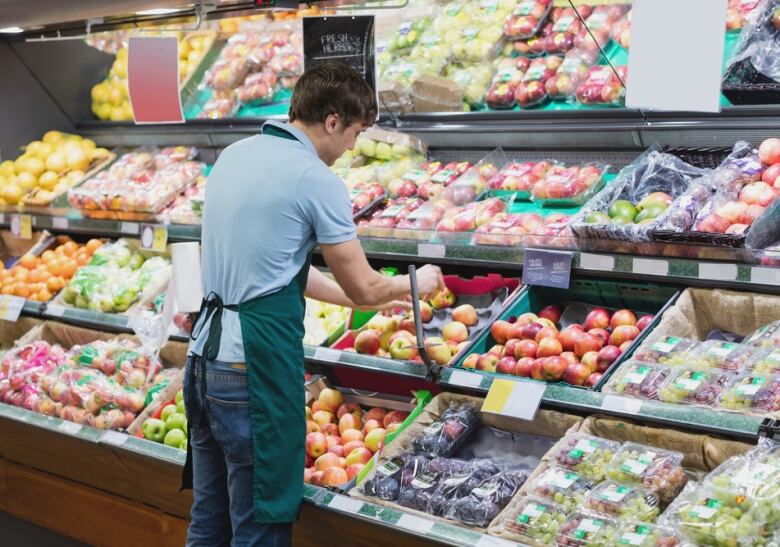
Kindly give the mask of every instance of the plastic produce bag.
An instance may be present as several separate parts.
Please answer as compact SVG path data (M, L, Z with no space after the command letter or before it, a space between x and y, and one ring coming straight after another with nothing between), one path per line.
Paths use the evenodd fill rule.
M504 34L511 40L527 39L532 37L538 33L544 25L549 14L552 8L552 0L523 0L517 4L511 15L508 16L504 25Z
M448 508L455 500L467 496L473 488L472 477L478 470L479 461L453 460L448 460L446 474L438 483L429 501L425 511L436 516L444 516Z
M776 348L780 347L780 321L777 321L761 327L752 333L745 337L743 343L762 348Z
M663 383L671 372L670 368L660 365L631 360L623 363L613 375L602 391L609 393L613 393L654 400L658 399L658 393Z
M405 21L399 25L397 30L390 39L388 46L389 51L396 52L403 50L407 50L416 44L421 35L432 23L432 18L429 16L423 16L413 20Z
M604 177L610 166L597 164L585 164L587 165L566 167L562 165L552 165L546 172L543 178L537 181L532 188L532 201L540 203L544 206L561 207L581 206L602 188L604 184Z
M215 93L204 105L201 111L197 116L200 119L223 119L233 117L240 108L240 103L234 91L228 91L230 92Z
M493 68L483 63L471 66L458 67L450 66L446 72L446 77L454 81L461 87L464 99L471 107L478 108L482 106L485 102L485 96L490 85L493 74Z
M401 473L401 477L397 503L402 506L421 511L425 511L431 499L437 485L445 470L439 461L439 465L430 465L438 460L436 458L429 461L425 455L413 457L408 461Z
M477 244L511 246L531 245L552 246L568 246L564 240L568 236L571 240L571 236L567 229L567 223L571 217L558 213L550 214L543 217L539 214L531 213L512 214L508 213L497 213L491 221L478 227L473 241Z
M475 432L480 423L480 417L478 408L472 404L464 403L451 406L443 413L440 419L433 423L424 430L421 435L414 439L412 443L412 450L417 453L423 453L430 457L447 456L454 452L467 441L471 434Z
M471 231L492 221L494 217L504 211L506 207L505 202L498 198L491 198L484 201L475 202L447 211L435 229L441 232L458 232Z
M734 53L728 64L727 71L735 64L745 61L749 62L759 72L768 78L780 83L780 30L773 22L773 14L780 4L777 0L764 0L756 9L755 18L744 27Z
M389 460L377 468L376 473L361 486L364 495L372 496L387 501L395 501L398 497L403 477L407 485L417 473L427 465L428 460L425 456L408 453L404 453L394 458Z
M250 68L249 64L245 59L239 58L233 59L219 59L214 63L205 76L205 83L211 88L218 91L226 91L234 89L243 82Z
M610 30L610 35L612 39L625 49L628 49L630 45L631 33L631 26L632 12L630 11L621 19L613 25Z
M546 93L553 99L562 99L574 96L578 86L588 72L588 68L589 64L586 57L578 50L571 50L566 55L563 62L556 72L554 76L548 79L545 84Z
M517 87L515 95L516 102L520 107L525 108L538 105L544 102L548 97L545 87L547 81L554 76L556 72L563 62L563 57L551 55L546 57L534 59L524 76L522 81Z
M526 472L514 470L504 470L485 480L468 495L454 502L447 512L447 517L473 526L486 527L501 511L509 502L528 477Z
M276 73L270 70L265 70L260 72L255 72L248 75L236 91L237 96L240 101L245 104L263 104L272 102L276 94L278 79Z
M593 8L587 5L580 5L575 12L575 9L569 7L565 8L556 8L552 13L553 25L550 33L545 37L544 44L545 51L549 54L562 54L572 49L574 46L575 37L585 29L580 17L589 18Z
M578 101L583 104L613 105L617 106L623 103L625 93L625 86L627 82L628 66L618 66L614 67L607 65L598 65L588 69L581 83L577 86L575 94Z

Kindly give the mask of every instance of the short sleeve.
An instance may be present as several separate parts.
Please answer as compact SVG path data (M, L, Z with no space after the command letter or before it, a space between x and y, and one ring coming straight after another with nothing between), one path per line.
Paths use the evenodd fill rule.
M316 166L305 171L299 184L298 193L303 213L310 223L319 244L336 244L345 242L356 238L356 229L353 217L349 194L343 181L325 167Z

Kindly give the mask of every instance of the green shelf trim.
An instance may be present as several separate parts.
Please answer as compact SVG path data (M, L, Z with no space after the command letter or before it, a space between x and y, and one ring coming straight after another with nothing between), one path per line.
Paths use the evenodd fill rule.
M378 372L406 376L423 379L426 377L427 371L424 365L405 361L401 361L376 357L322 347L304 346L304 359L318 363L333 365L341 365Z

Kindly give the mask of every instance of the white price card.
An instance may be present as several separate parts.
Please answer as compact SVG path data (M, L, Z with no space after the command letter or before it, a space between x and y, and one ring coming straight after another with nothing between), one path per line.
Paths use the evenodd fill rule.
M121 233L126 234L135 235L139 233L140 227L138 223L128 222L122 222L120 228Z
M29 215L22 215L16 214L11 216L11 231L14 236L21 239L32 239L32 217Z
M358 513L363 505L362 501L345 496L337 494L329 501L328 506L329 507L350 513Z
M546 383L534 381L518 381L503 379L496 379L492 383L481 409L484 412L517 418L525 420L533 420L537 412L546 388Z
M104 443L109 444L116 446L121 446L126 443L129 437L128 435L114 431L106 431L101 437L100 441Z
M751 283L755 284L770 285L776 285L780 284L780 268L756 267L751 267Z
M413 531L422 534L427 534L432 528L434 524L434 521L409 514L402 514L397 524L398 527Z
M68 229L69 223L67 218L63 217L52 217L52 225L53 229L58 230L64 230Z
M583 269L599 271L613 271L615 263L614 257L606 255L602 255L586 253L580 253L580 268Z
M58 430L71 435L76 435L82 430L82 425L67 421L63 421L57 428Z
M0 319L12 322L17 322L25 303L25 298L7 295L2 295L0 298Z
M613 395L606 395L602 401L601 408L605 410L627 414L636 414L641 410L642 404L641 400L625 397Z
M461 370L452 370L449 380L449 384L467 387L477 388L481 385L483 377L482 375Z
M322 347L318 347L314 353L314 359L319 360L325 362L339 362L342 352L340 350Z
M701 263L699 266L699 278L704 279L732 281L736 280L738 275L738 268L736 264Z
M633 273L660 276L667 276L669 269L669 263L664 260L651 259L637 258L633 258Z
M513 542L500 538L486 535L482 535L475 545L478 547L507 547L516 546L517 544Z
M141 235L140 240L142 248L152 250L158 252L165 252L167 247L168 231L165 226L159 226L144 224L141 229Z
M60 317L64 315L66 309L64 306L53 304L47 304L45 311L45 315L56 317Z
M627 82L626 105L630 108L640 108L653 110L720 112L722 70L725 42L725 32L728 0L634 0L632 4L631 43L628 62L630 77ZM663 29L663 39L659 39L659 29Z
M444 258L446 255L446 248L443 244L420 243L418 246L418 250L417 254L421 257L434 258Z

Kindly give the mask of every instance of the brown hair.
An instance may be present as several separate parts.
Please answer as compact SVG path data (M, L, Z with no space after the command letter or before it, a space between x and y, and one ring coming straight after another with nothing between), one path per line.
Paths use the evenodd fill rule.
M353 69L344 63L336 61L327 61L306 71L295 85L289 111L289 122L297 120L308 124L324 122L328 115L337 114L346 127L356 122L361 122L365 125L370 125L375 121L378 111L375 92L365 80Z

